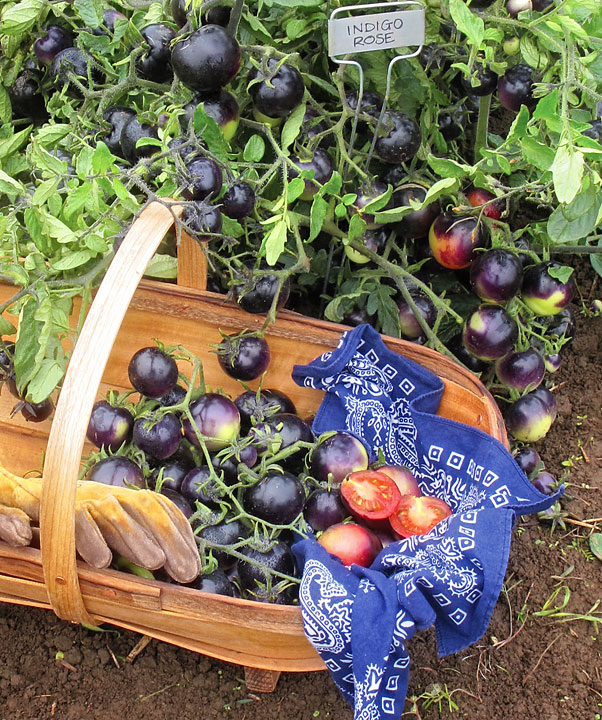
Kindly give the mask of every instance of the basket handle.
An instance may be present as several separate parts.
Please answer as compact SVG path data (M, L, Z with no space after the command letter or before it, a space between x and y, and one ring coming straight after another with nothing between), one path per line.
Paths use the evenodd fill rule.
M128 307L150 260L165 235L183 211L181 205L168 207L158 202L152 202L142 212L128 231L96 294L71 357L58 400L49 436L43 475L43 485L40 509L40 544L44 578L52 608L59 618L85 624L98 624L85 608L80 589L76 563L75 530L75 505L77 480L89 418L110 353Z

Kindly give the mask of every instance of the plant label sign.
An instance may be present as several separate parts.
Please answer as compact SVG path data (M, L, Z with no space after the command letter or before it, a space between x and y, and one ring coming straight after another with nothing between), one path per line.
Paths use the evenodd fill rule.
M423 45L425 40L425 12L424 8L412 10L403 10L346 17L331 17L328 23L329 55L333 57L370 51L390 49L413 46ZM356 9L361 10L362 5L355 8L344 7L345 11L351 12Z

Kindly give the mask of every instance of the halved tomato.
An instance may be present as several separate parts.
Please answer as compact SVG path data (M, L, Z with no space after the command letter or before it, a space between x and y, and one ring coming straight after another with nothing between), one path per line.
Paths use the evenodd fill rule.
M451 509L447 503L439 498L428 496L417 497L405 494L401 499L398 509L388 518L393 530L400 536L405 538L415 535L423 535L428 533L441 521L451 515Z
M407 466L386 465L376 468L377 471L385 474L393 480L397 486L401 495L409 495L418 496L422 495L416 479L411 470Z
M399 506L401 495L397 486L393 480L385 474L374 470L363 470L350 473L341 483L340 491L343 501L351 513L356 519L365 520L380 520L388 518Z

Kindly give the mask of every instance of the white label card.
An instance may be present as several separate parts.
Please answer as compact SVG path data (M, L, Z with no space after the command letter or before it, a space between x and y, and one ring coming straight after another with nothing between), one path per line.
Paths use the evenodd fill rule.
M328 21L329 55L333 57L370 51L416 46L424 44L425 38L425 9L419 9L360 15L352 17L336 17Z

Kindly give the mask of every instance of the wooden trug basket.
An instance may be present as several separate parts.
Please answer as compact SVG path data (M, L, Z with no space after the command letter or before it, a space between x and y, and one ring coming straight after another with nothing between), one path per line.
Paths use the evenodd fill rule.
M158 339L167 345L183 344L202 359L207 386L236 395L241 391L238 383L224 374L209 346L220 341L219 329L228 333L261 327L265 317L247 314L222 296L206 291L206 263L201 247L184 235L178 250L178 285L141 281L145 268L180 209L152 202L138 218L123 241L92 303L67 371L52 423L29 424L8 417L13 400L5 392L0 399L0 463L19 474L40 468L45 450L40 525L40 548L12 549L0 542L0 601L51 609L64 620L95 625L108 623L218 659L244 666L249 690L272 691L281 671L313 671L325 669L323 663L304 635L300 608L293 606L278 606L213 595L177 585L147 580L112 570L97 570L76 559L74 532L75 489L92 405L109 388L130 389L126 368L134 352ZM298 387L289 376L294 363L306 363L335 346L346 327L282 311L266 335L273 356L263 386L281 389L292 398L302 416L318 408L323 392ZM507 444L503 420L495 402L483 385L466 369L430 349L394 338L383 338L390 348L438 374L446 384L439 414L479 428ZM0 301L11 297L15 288L0 285Z

